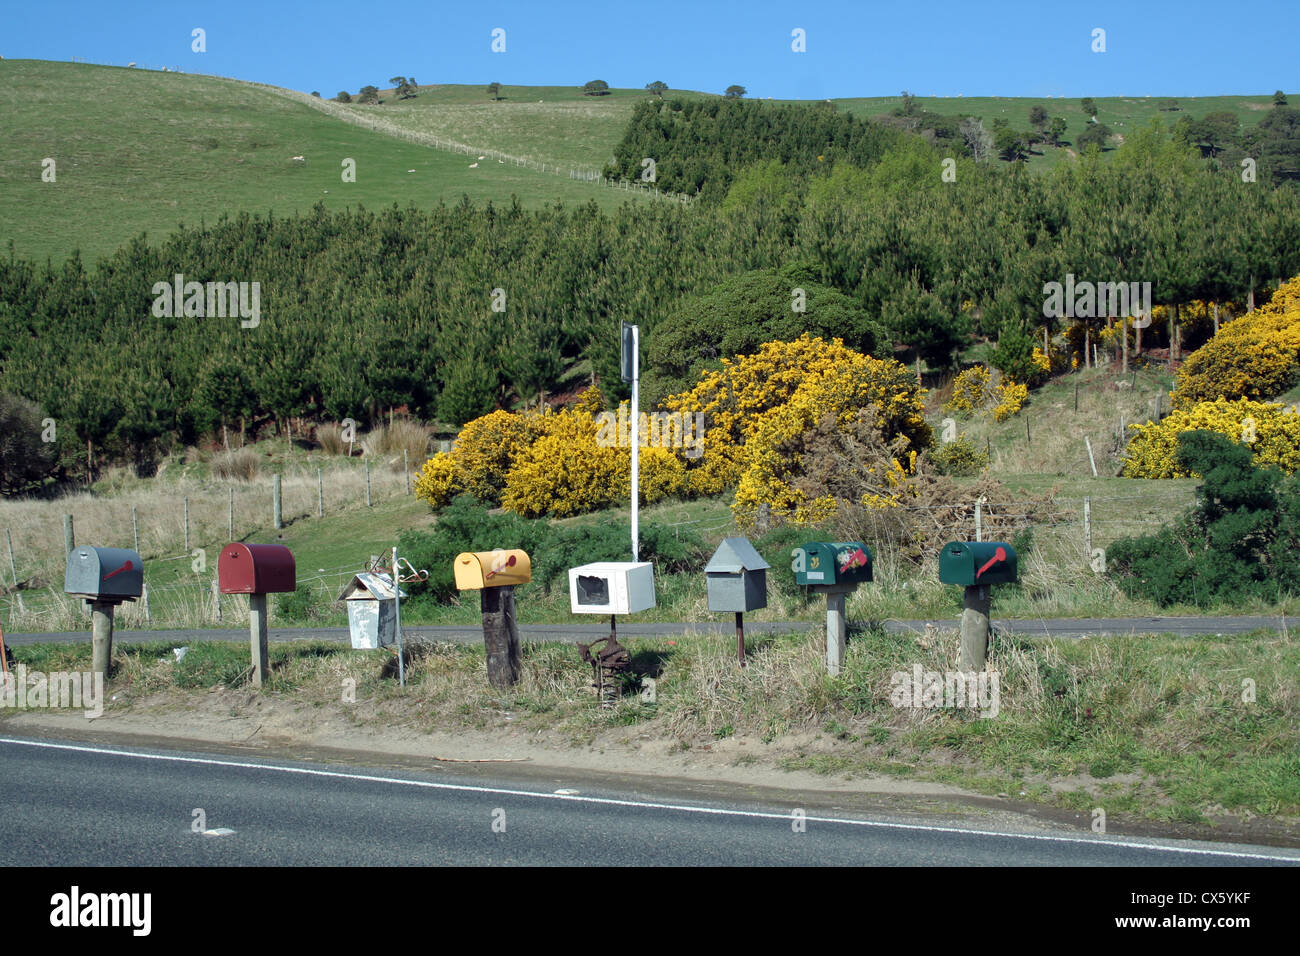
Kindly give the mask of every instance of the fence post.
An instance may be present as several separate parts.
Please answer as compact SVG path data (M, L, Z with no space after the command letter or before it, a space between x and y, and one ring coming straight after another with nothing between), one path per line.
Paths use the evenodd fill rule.
M73 516L69 514L65 514L63 518L65 543L65 558L70 555L75 548L75 541L73 521Z
M403 449L404 470L405 480L405 492L408 497L411 493L409 459L409 452L407 449Z
M980 543L983 539L982 534L982 507L987 498L981 496L975 503L974 517L975 525L975 541Z
M188 555L190 551L190 506L188 497L184 497L184 539L185 543L184 548L186 554Z
M282 517L282 502L281 475L273 475L273 527L278 530L282 528L283 524Z
M138 530L138 518L136 506L132 506L132 517L133 535L134 549L139 554L140 548Z
M1091 527L1091 518L1090 497L1085 496L1083 500L1083 517L1085 545L1087 551L1090 557L1092 550Z
M368 507L372 507L370 468L370 462L368 458L364 461L365 467L366 501Z
M149 593L149 586L146 582L142 587L142 599L145 623L151 623L151 609Z
M235 540L234 535L234 494L233 485L229 489L229 502L228 531L229 535L228 540L233 542Z
M318 517L323 518L323 469L318 469Z
M211 590L215 611L215 616L218 623L222 622L222 611L221 598L219 586L217 578L211 582Z

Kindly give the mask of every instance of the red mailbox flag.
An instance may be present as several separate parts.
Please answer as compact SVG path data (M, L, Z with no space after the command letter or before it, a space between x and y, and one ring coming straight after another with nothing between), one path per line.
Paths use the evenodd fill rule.
M993 565L999 561L1005 561L1007 556L1005 549L1000 546L995 549L994 556L977 571L975 577L977 578L981 575Z

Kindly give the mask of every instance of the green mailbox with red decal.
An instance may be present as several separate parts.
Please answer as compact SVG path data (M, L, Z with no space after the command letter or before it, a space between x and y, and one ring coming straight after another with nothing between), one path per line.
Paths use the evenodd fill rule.
M873 581L871 552L863 542L810 542L794 550L792 566L797 584L803 586L826 586L854 584Z

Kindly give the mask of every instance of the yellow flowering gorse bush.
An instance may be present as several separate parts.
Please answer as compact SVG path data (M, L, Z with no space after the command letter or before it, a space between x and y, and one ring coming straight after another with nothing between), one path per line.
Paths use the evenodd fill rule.
M1275 397L1290 388L1300 376L1300 275L1281 285L1268 302L1247 315L1221 326L1217 334L1190 356L1179 372L1173 399L1174 408L1188 408L1199 403L1221 398L1265 399Z
M1186 431L1202 429L1218 432L1252 449L1256 465L1274 465L1291 474L1300 467L1300 418L1289 406L1243 399L1232 401L1222 398L1174 411L1161 422L1128 426L1132 436L1124 452L1123 476L1139 478L1177 478L1194 476L1179 468L1176 458L1178 435Z

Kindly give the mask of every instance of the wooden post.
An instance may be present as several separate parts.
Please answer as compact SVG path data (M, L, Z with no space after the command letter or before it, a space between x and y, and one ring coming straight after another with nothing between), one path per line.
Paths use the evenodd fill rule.
M1085 496L1083 500L1083 518L1085 545L1087 552L1091 556L1092 549L1091 528L1091 518L1090 497Z
M1213 302L1212 305L1212 313L1214 334L1217 334L1219 330L1219 308L1217 302Z
M1121 320L1122 356L1122 374L1128 374L1128 347L1127 330L1128 316L1123 316Z
M983 671L986 664L989 636L990 591L987 585L973 585L964 587L963 612L961 622L961 668L962 672Z
M323 518L323 469L318 469L318 517Z
M1089 436L1085 436L1085 442L1087 450L1093 478L1098 477L1093 450L1092 450Z
M364 461L365 467L366 499L367 507L372 507L370 470L370 463L368 458Z
M65 514L63 518L65 543L65 557L69 556L75 548L75 540L73 520L73 516L69 514Z
M276 530L283 528L282 511L282 501L281 476L277 474L273 476L273 526Z
M494 688L505 689L517 683L520 677L520 642L516 622L513 585L482 588L481 595L481 611L489 682Z
M735 613L735 618L737 641L738 661L741 668L746 667L745 656L745 649L743 625L743 613L739 611Z
M219 624L222 620L222 612L221 595L218 582L215 578L211 584L211 591L214 604L216 620Z
M229 541L234 541L234 491L232 486L229 490L229 506L228 525Z
M134 549L138 553L140 549L138 530L138 518L137 509L134 505L132 508L132 519L133 535Z
M411 493L410 470L409 465L409 450L404 448L403 453L405 484L405 493L409 496Z
M114 606L113 602L95 601L92 605L92 672L102 674L107 679L111 662L114 616Z
M142 595L141 599L143 606L144 616L146 623L151 623L151 607L149 593L149 586L146 582L142 587Z
M1084 322L1085 334L1084 350L1085 364L1085 368L1091 368L1094 363L1092 357L1091 347L1090 326L1086 321Z
M6 535L10 565L14 582L15 590L17 590L18 582L18 576L16 570L16 564L12 544L12 540L9 528L6 528Z
M1032 445L1032 440L1030 432L1030 425L1028 412L1026 410L1025 414L1026 436L1027 443Z
M250 648L253 671L252 680L254 686L261 687L268 672L268 638L267 615L267 595L254 593L249 595L250 609Z
M826 624L827 673L831 676L837 676L840 672L846 649L847 628L845 614L845 607L847 591L844 587L826 590L826 601L827 605Z
M1074 411L1077 412L1078 410L1078 382L1076 381L1074 385Z
M983 541L982 530L982 507L987 498L982 496L975 502L974 511L974 523L975 525L974 538L977 543Z
M190 509L188 496L183 499L184 505L184 552L188 555L190 551Z

